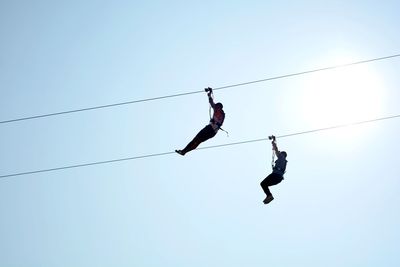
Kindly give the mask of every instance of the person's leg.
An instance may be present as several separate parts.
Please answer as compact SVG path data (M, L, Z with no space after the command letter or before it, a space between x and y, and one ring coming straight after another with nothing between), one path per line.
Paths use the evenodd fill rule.
M182 151L182 153L183 155L190 151L194 150L200 143L199 138L196 136L192 141L188 143L188 144Z
M268 187L269 185L269 180L272 174L271 174L267 176L260 184L262 188L266 195L267 196L271 195L271 193Z
M176 150L176 152L182 155L184 155L188 152L193 150L197 148L200 144L201 143L215 136L216 134L215 132L210 125L207 125L207 126L203 128L187 146L182 150Z
M274 199L272 194L269 189L269 186L272 186L277 184L281 182L282 181L282 177L281 176L274 173L268 175L260 184L262 188L266 195L266 197L263 202L265 203L263 204L267 204L270 202Z

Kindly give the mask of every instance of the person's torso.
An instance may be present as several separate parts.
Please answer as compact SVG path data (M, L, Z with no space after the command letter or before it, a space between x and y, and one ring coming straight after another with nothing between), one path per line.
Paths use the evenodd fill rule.
M222 125L224 121L225 115L224 111L222 110L214 110L213 118L211 119L210 123L214 130L217 131Z
M274 169L273 167L273 172L279 174L283 176L285 172L287 163L287 161L284 157L280 156L275 162Z

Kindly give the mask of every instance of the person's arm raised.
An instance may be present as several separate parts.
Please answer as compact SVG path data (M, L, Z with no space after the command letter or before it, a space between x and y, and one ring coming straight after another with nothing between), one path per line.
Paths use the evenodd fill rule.
M212 95L211 97L212 91L211 87L207 94L209 101L210 104L213 109L215 108L215 104Z

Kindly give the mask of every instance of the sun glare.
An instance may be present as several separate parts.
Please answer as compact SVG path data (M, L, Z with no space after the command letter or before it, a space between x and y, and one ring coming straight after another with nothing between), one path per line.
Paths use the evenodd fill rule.
M383 105L383 85L378 76L368 65L356 65L355 66L347 67L316 73L308 78L304 86L304 92L301 101L303 116L309 125L315 128L320 128L351 123L366 120L377 118L381 112ZM358 135L356 127L346 127L346 134L352 133Z

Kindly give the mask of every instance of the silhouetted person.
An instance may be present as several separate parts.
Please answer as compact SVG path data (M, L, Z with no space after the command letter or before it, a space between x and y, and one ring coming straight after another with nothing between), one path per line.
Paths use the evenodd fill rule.
M223 106L222 103L216 103L215 105L212 95L212 88L206 88L207 95L211 106L213 110L213 115L208 125L203 128L186 147L182 150L176 150L174 151L183 156L188 152L197 148L199 144L215 136L218 131L221 127L223 123L225 118L225 114L223 110Z
M272 186L278 184L284 179L283 175L284 175L287 163L286 156L287 158L287 153L284 151L279 151L276 142L275 136L271 136L270 139L272 139L272 145L275 155L276 153L277 159L273 167L273 172L264 179L260 184L266 195L266 197L262 203L267 204L273 200L274 198L272 194L269 189L269 186Z

